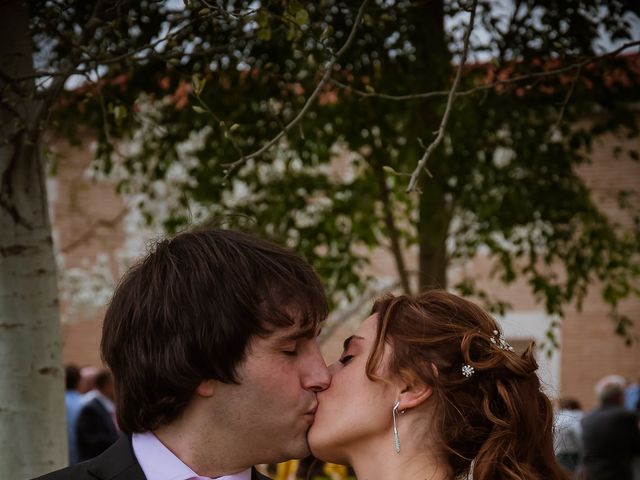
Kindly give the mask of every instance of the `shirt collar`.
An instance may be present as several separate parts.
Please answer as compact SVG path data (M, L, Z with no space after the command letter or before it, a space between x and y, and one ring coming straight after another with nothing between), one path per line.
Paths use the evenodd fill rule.
M132 437L132 444L134 453L147 479L148 480L173 480L208 479L209 477L198 476L192 469L185 464L175 455L151 432L145 432L143 433L134 433ZM217 480L251 480L251 468L242 472L217 478Z

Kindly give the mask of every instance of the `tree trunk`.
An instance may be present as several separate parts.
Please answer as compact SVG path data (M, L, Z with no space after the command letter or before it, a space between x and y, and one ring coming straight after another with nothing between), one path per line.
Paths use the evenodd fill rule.
M30 478L63 466L67 463L67 449L62 360L62 346L58 306L56 272L45 184L45 174L40 145L40 123L36 116L36 103L33 79L21 82L10 80L34 74L27 4L19 0L6 0L0 4L0 178L0 478Z
M447 287L446 273L448 264L446 244L450 222L451 214L445 198L444 186L447 180L447 168L441 146L434 152L427 167L434 177L431 178L423 172L419 185L422 192L419 199L418 241L419 247L419 290ZM450 57L445 40L443 0L435 0L427 2L416 2L415 11L416 33L414 39L416 54L425 59L430 70L416 73L422 85L419 91L438 91L450 88L451 78ZM423 101L412 123L417 130L416 134L427 146L432 140L441 120L442 99ZM422 155L422 151L418 151L415 161Z
M450 222L450 216L443 192L438 182L433 179L427 178L423 183L423 191L420 197L419 231L418 233L420 250L419 257L420 270L419 274L420 290L447 288L447 280L446 275L448 264L448 260L446 244Z

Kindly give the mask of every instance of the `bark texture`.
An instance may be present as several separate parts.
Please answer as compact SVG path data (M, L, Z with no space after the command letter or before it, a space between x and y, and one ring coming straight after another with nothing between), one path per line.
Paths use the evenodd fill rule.
M38 104L33 79L17 80L33 74L33 56L29 31L27 4L19 0L7 0L0 3L0 309L0 478L30 478L63 466L67 463L67 452L61 331L59 320L57 279L45 183L45 173L40 145L41 121L37 116Z

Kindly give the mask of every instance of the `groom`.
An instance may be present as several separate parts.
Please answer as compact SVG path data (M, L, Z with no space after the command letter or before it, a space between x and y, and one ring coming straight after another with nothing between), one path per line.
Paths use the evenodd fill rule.
M329 386L330 377L315 340L328 309L323 288L311 267L297 255L281 247L246 234L229 230L212 229L189 232L160 242L150 254L126 273L116 290L105 316L101 344L102 357L114 375L118 422L123 435L110 449L94 459L44 476L41 480L73 479L110 480L179 480L217 478L228 480L265 480L252 466L303 457L309 453L306 437L317 405L316 394Z

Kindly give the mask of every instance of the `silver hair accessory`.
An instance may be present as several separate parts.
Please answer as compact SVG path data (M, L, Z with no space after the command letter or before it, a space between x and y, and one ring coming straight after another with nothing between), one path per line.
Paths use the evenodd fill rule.
M472 376L475 372L474 367L471 366L467 364L466 364L462 366L462 375L468 378Z
M507 342L503 334L499 333L498 330L493 330L493 335L490 339L492 343L496 345L499 348L503 350L514 352L514 348Z
M394 405L392 410L393 424L394 441L395 449L396 453L400 453L400 444L396 418L400 402L401 401L397 400ZM403 415L404 409L398 412Z

